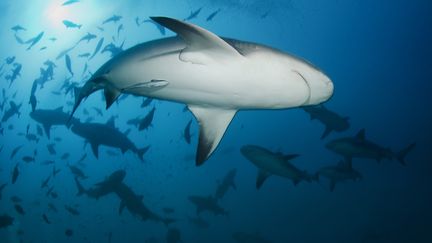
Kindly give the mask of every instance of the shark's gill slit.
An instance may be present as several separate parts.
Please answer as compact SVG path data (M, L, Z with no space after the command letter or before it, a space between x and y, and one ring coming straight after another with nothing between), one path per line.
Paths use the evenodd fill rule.
M295 70L293 70L291 71L297 74L302 78L308 89L308 96L305 102L303 103L305 104L309 102L311 97L311 88L309 84L306 79L302 74Z

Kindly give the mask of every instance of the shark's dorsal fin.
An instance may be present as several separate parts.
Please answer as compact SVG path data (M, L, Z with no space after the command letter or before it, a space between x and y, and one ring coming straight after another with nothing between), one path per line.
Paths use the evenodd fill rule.
M270 174L262 170L258 170L258 173L256 183L256 188L259 189L260 189L263 184L265 181L270 175Z
M178 34L185 42L188 46L181 52L180 59L184 61L201 64L205 64L207 60L215 59L215 57L223 55L223 56L238 57L242 57L242 55L234 48L225 41L213 33L205 29L195 25L178 20L166 17L151 17L152 20Z
M221 140L226 130L232 119L236 113L236 110L231 110L218 108L204 107L192 105L189 105L189 108L194 115L198 121L200 128L198 147L197 151L196 160L196 165L198 166L203 164L205 160L207 160L212 153L214 151Z
M356 138L361 140L365 140L365 129L362 129L357 133Z

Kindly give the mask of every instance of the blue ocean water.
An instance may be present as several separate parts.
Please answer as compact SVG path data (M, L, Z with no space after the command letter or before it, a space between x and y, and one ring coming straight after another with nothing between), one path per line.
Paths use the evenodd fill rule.
M0 4L0 31L2 38L0 49L1 110L0 171L0 242L432 242L432 203L430 150L432 143L430 96L431 90L432 21L430 1L368 0L295 1L281 0L250 1L230 0L203 1L191 0L167 1L110 0L44 1L2 0ZM54 125L48 130L30 114L43 110L51 111L42 121L54 121L59 113L70 114L75 101L74 88L82 87L103 64L123 51L140 43L175 36L173 32L149 21L149 16L164 16L188 21L221 36L267 45L300 57L312 63L330 77L334 85L334 95L322 105L342 118L349 117L349 127L321 138L326 127L302 108L239 111L233 119L217 149L202 166L195 165L200 125L183 104L155 99L142 108L145 97L123 95L106 111L103 92L99 91L83 101L78 108L71 126ZM256 184L258 168L241 152L245 145L256 145L278 158L292 153L300 156L287 162L311 176L301 181L271 175L258 190ZM341 163L346 157L328 149L327 143L340 138L355 137L363 128L366 140L381 145L379 160L357 158ZM98 147L97 159L91 141L80 136L74 128L93 123L119 132L117 137L109 137L117 141L126 136L133 144L128 151L102 145ZM339 182L332 190L322 168L338 164L347 166L361 174L361 180ZM234 169L234 186L229 183L227 192L217 197L225 176ZM214 203L209 211L197 210L196 197ZM416 146L406 153L404 166L395 158L413 142ZM104 141L107 134L91 127L85 133L95 132ZM261 80L271 91L273 80ZM137 150L147 148L142 161ZM185 138L185 130L191 133L190 145ZM110 189L105 193L98 191L103 185ZM148 128L140 129L147 116ZM79 195L78 184L86 190ZM275 162L264 155L264 162ZM151 120L148 116L153 108L155 112ZM62 116L59 123L66 124Z

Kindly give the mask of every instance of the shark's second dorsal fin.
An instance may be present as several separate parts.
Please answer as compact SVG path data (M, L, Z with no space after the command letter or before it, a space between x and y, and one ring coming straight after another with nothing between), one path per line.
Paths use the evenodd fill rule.
M180 58L181 60L195 63L204 64L206 60L217 58L219 56L229 56L232 58L243 56L238 51L218 36L207 30L198 26L175 19L166 17L151 17L152 20L178 34L185 42L187 46L182 52Z
M236 110L231 110L218 108L204 107L199 106L189 105L189 108L194 115L198 121L200 128L199 140L196 158L196 165L198 166L203 164L205 160L207 160L216 148L221 140L226 130L232 119L236 113Z
M361 140L365 140L365 129L362 129L357 133L356 138Z

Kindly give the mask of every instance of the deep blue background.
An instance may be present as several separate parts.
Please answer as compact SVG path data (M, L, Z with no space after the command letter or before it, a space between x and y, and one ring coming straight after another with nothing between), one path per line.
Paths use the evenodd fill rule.
M163 207L173 207L178 221L172 226L180 229L184 242L233 242L231 234L237 231L257 233L275 242L431 242L432 216L431 162L432 134L431 92L432 20L430 1L375 0L287 1L239 1L229 0L207 1L131 1L85 1L69 6L71 14L66 17L84 25L82 29L67 29L52 18L47 17L46 9L54 5L61 5L62 1L2 1L0 23L0 61L13 54L23 66L22 74L10 88L4 77L12 67L5 67L0 87L5 89L8 102L16 91L15 103L23 103L21 118L14 117L0 126L6 129L0 141L4 148L0 155L0 184L8 183L0 203L0 214L7 213L15 218L14 226L0 230L0 238L6 242L59 242L106 242L111 231L113 242L143 242L152 237L161 242L165 242L166 227L159 223L143 222L126 212L118 216L119 199L113 195L96 200L75 196L77 190L66 164L76 162L84 153L88 154L83 170L91 177L82 183L87 187L102 180L114 170L122 168L127 170L125 183L144 196L145 204L160 215ZM192 145L187 145L182 138L182 130L193 115L182 112L183 105L155 100L149 108L140 109L141 98L129 97L106 111L103 117L96 116L91 107L105 107L97 93L82 104L76 115L84 122L83 109L88 109L98 122L105 122L113 115L117 115L116 124L121 131L127 131L126 120L147 114L153 105L157 108L152 129L140 132L133 128L130 137L138 147L152 145L143 164L130 152L123 156L120 151L101 147L99 160L95 159L88 145L83 151L84 141L63 127L52 128L50 142L45 136L37 143L29 142L17 133L24 133L29 123L31 132L36 133L36 123L27 116L32 108L27 104L32 82L38 75L43 62L48 59L54 60L59 52L69 47L89 31L99 36L88 44L82 44L70 53L74 71L80 76L85 62L76 55L86 52L92 52L99 38L104 36L106 40L117 34L117 24L108 25L103 33L96 28L105 19L114 14L122 15L125 29L116 45L125 40L125 47L162 37L152 25L135 26L134 18L138 16L142 19L155 15L183 18L201 6L203 11L193 22L223 36L262 43L305 58L324 70L334 82L335 92L327 107L351 119L351 129L343 134L332 133L325 141L319 140L324 127L300 109L273 111L241 111L235 117L217 151L204 166L196 168L193 161L198 133L197 124L193 122ZM324 143L334 138L353 135L365 127L367 138L398 151L413 141L418 147L408 156L405 168L395 161L355 160L354 165L365 177L361 182L338 184L334 192L329 192L327 183L301 183L295 187L287 180L272 176L258 192L255 188L256 168L239 154L239 148L246 144L256 144L275 151L302 154L293 163L303 169L313 172L323 166L335 164L340 158L324 148ZM208 230L197 229L187 221L187 216L195 216L195 207L186 199L190 195L211 195L218 183L231 168L237 168L236 191L230 191L220 203L230 213L229 217L202 215L211 225ZM74 98L53 95L68 75L63 59L56 61L55 79L37 94L39 108L49 109L63 106L68 113L72 108L65 103ZM54 159L61 172L51 183L59 195L58 199L47 198L39 183L52 172L52 167L39 164L48 159ZM11 27L18 23L29 30L20 34L24 40L45 30L45 38L30 51L16 42ZM21 197L26 216L16 214L9 198L15 195ZM110 58L107 52L88 62L92 72ZM10 184L11 173L16 163L20 163L21 174L15 186ZM63 139L55 144L58 156L49 156L46 147L56 136ZM76 205L82 214L78 217L72 216L64 210L64 205ZM21 161L22 157L33 153L34 149L39 150L35 163L27 164ZM23 144L23 148L13 160L9 160L11 149ZM223 9L212 22L206 22L205 18L218 8ZM48 211L47 202L52 202L59 210L58 214ZM45 212L54 224L44 224L41 217ZM73 229L74 235L67 239L63 232L67 228ZM72 156L66 161L59 158L66 151ZM55 44L46 39L54 36L59 40ZM106 154L107 149L119 155L114 157ZM75 76L74 82L86 82ZM38 51L43 46L49 47L44 51ZM260 17L268 12L266 19Z

